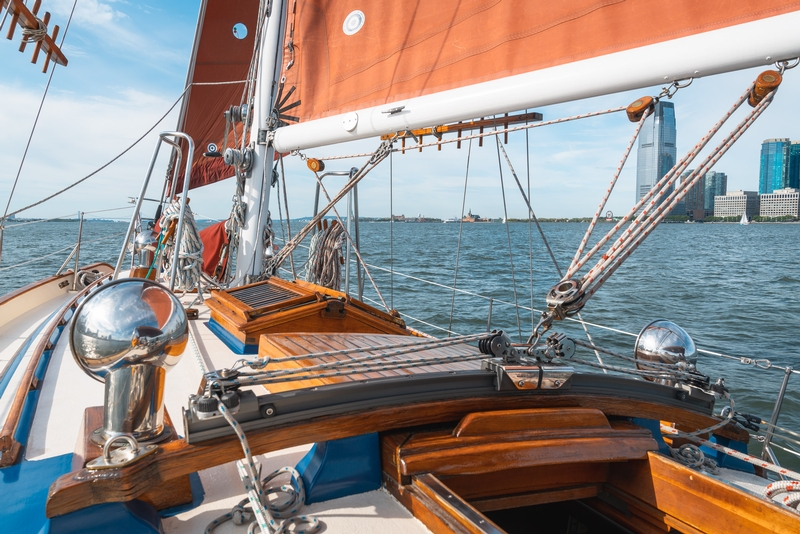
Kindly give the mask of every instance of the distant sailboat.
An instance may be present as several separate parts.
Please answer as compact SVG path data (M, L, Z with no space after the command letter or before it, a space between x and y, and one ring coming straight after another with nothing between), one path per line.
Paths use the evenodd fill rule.
M747 217L746 212L744 212L740 221L740 225L748 225L749 223L749 221Z

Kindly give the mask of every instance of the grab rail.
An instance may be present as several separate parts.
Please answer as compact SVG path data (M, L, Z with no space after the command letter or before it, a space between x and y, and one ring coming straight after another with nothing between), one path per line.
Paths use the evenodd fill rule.
M191 137L186 133L174 131L160 132L149 168L136 201L135 209L128 227L121 252L116 263L112 279L118 279L127 249L128 244L131 240L147 189L159 152L162 142L178 149L178 165L181 161L182 152L178 143L169 137L183 138L188 144L187 159L184 174L184 182L182 192L181 206L176 233L176 240L179 240L182 234L184 225L184 219L188 197L187 193L191 176L191 167L194 150L194 143ZM179 246L175 246L173 260L171 264L169 279L169 290L173 291L177 272ZM172 194L176 189L176 181L173 177ZM177 177L177 168L174 176Z

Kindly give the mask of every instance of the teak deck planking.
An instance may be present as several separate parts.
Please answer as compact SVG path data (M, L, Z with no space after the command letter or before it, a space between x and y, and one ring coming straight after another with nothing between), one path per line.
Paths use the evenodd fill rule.
M263 335L259 345L259 357L279 358L309 354L400 343L409 341L410 336L371 334L332 334L301 333L297 334ZM270 384L266 386L270 392L275 393L347 382L434 372L450 372L481 369L478 361L454 361L448 363L401 369L387 370L299 381ZM288 362L271 362L266 370L287 369L302 369L323 363L331 363L337 361L352 361L353 357L387 351L366 351L348 355L332 355L311 359L304 359ZM454 357L477 354L475 347L457 346L434 348L381 360L387 363L393 359L407 359L433 357ZM313 373L318 374L330 371L323 370Z

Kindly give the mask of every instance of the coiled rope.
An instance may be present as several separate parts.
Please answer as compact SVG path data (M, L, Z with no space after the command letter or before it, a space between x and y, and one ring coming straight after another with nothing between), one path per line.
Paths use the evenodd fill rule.
M717 451L721 452L750 464L761 467L774 473L795 479L800 482L800 473L787 469L751 455L740 452L735 450L704 439L699 437L693 433L686 433L665 425L661 425L661 432L688 439Z
M25 43L36 43L42 41L48 33L48 29L47 26L42 19L36 17L37 24L37 28L22 28L22 41Z
M331 225L318 232L311 238L305 280L338 291L341 286L341 271L342 247L345 238L343 226L335 220Z
M777 495L787 494L777 501L792 509L797 513L800 513L798 509L798 504L800 504L800 481L795 480L793 481L778 481L768 484L762 492L762 496L767 499L774 499Z
M175 288L180 290L189 291L197 289L202 301L202 290L201 286L203 261L202 255L203 247L192 211L187 205L184 217L183 235L175 237L167 246L164 253L164 261L165 271L169 271L169 265L173 261L175 244L174 240L178 240L178 264L176 274ZM161 229L167 229L172 221L177 221L180 215L181 202L176 199L164 209L161 220Z
M294 468L284 467L275 471L261 481L260 476L261 466L256 467L247 438L237 422L231 415L220 399L218 405L220 412L232 428L239 439L245 458L236 462L237 470L246 490L247 498L242 500L229 512L212 521L205 530L205 534L209 534L219 525L230 520L237 524L243 524L254 515L255 519L249 524L248 533L252 533L258 527L262 534L286 534L290 532L300 532L312 534L318 531L321 525L318 519L311 516L295 516L305 503L305 490L302 478ZM278 485L269 483L282 474L290 474L290 483ZM270 502L269 496L285 494L287 498L281 503ZM293 525L297 526L293 531L288 529ZM283 519L283 523L278 523L275 519Z

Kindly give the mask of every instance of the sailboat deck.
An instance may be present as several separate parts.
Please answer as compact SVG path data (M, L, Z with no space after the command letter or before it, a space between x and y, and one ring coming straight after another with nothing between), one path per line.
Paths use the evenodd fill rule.
M275 393L348 382L438 372L455 372L481 369L477 360L461 361L465 357L478 355L476 347L461 345L427 348L407 354L371 359L364 363L373 366L386 366L401 361L435 359L441 363L396 369L381 369L377 367L372 371L345 375L329 376L334 371L328 368L308 370L313 366L338 362L346 363L357 361L368 355L376 357L393 351L373 348L396 344L407 343L410 336L371 334L335 334L294 333L275 335L263 335L259 347L259 356L271 358L265 371L288 370L297 370L305 375L326 375L319 378L281 382L266 385L270 392ZM290 361L273 361L303 355L314 356ZM356 352L347 354L336 354L335 352L349 349L363 349Z

